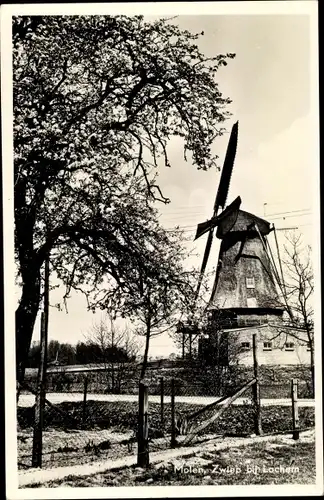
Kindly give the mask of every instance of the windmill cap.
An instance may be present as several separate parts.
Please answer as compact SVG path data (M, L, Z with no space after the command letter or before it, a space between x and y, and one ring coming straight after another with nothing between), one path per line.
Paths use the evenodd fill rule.
M259 230L262 235L266 235L270 233L272 229L269 222L248 212L239 209L237 218L234 225L231 228L230 232L245 232L250 225L256 224ZM227 228L227 222L225 217L220 223L217 230L216 236L221 239L228 233Z

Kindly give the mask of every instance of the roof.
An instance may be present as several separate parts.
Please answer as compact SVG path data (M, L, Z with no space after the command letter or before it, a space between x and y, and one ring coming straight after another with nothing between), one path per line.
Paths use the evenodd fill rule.
M220 221L217 231L216 236L221 239L225 237L227 233L240 232L246 232L249 226L256 224L261 234L265 235L269 234L271 230L269 222L255 215L248 212L242 210L238 210L237 217L232 214Z

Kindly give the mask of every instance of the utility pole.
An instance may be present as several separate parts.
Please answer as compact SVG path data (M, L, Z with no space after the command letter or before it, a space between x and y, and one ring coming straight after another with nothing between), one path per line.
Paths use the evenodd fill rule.
M40 361L38 373L35 403L35 414L33 439L32 462L32 467L42 467L42 444L43 422L45 405L46 387L46 376L47 354L48 332L49 295L49 276L50 272L49 267L49 255L45 259L44 282L44 300L43 304L44 310L41 314L41 328L40 351Z
M112 393L114 393L115 389L115 374L114 370L115 354L115 330L112 316L110 316L111 336L111 351L112 355L111 370L111 385Z

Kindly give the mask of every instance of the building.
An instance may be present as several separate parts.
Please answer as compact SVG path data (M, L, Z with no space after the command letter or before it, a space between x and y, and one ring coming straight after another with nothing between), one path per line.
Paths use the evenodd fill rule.
M222 240L221 243L215 279L208 308L209 320L208 333L199 341L199 351L201 355L218 359L220 364L230 364L234 362L244 365L253 364L252 347L252 337L256 333L259 364L269 365L310 364L310 353L305 332L300 332L297 340L292 330L287 329L284 320L284 308L280 300L277 285L278 279L277 272L266 237L271 231L270 223L250 213L239 210L235 222L230 225L226 219L218 225L216 236Z

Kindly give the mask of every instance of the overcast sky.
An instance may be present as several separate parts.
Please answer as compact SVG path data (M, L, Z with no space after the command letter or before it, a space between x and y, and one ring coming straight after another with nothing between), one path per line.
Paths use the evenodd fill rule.
M234 114L226 124L229 133L233 123L239 119L238 147L228 199L228 203L240 194L242 201L242 208L275 223L277 228L298 226L308 244L312 242L314 212L318 210L314 203L314 192L318 166L313 152L318 149L314 132L314 117L311 107L312 85L310 31L309 17L305 15L211 15L207 16L181 16L172 21L184 29L194 32L205 31L198 44L205 56L214 56L220 53L235 52L237 57L219 70L218 79L220 90L233 101L229 109ZM206 172L198 171L189 163L184 162L180 143L175 141L170 144L169 154L172 168L160 170L159 179L165 195L171 199L170 206L163 208L161 220L166 227L183 226L188 236L194 236L196 224L211 217L219 176L217 170ZM87 312L85 299L75 294L69 302L69 314L50 309L49 338L74 343L81 339L97 316ZM175 350L169 337L165 336L152 340L151 355L165 355ZM229 134L215 141L214 149L219 156L221 166L226 150ZM196 249L200 257L193 263L200 264L206 236L191 246ZM214 240L209 266L215 266L217 261L218 242ZM58 302L61 297L58 289L52 293L51 303ZM36 322L34 340L39 338L39 321Z

